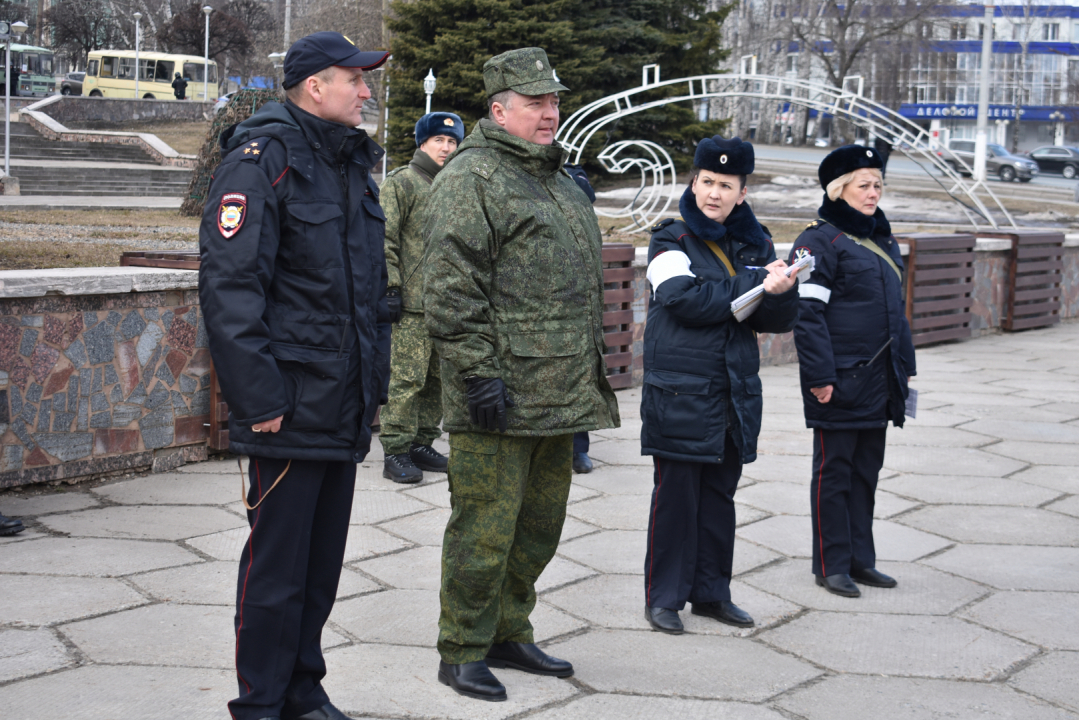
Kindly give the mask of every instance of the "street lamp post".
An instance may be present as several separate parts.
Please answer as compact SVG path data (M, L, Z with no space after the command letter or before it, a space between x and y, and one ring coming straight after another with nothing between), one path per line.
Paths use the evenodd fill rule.
M1065 119L1065 115L1059 111L1055 111L1049 115L1049 119L1054 122L1054 145L1063 145L1064 141L1064 127L1063 120Z
M17 21L9 26L10 32L7 33L5 69L5 77L7 86L5 96L5 119L4 168L5 177L10 176L10 122L11 68L11 34L20 35L28 30L28 24L22 21Z
M208 101L208 59L209 37L209 18L214 8L208 5L201 8L205 15L205 33L204 56L204 90L203 97L204 101Z
M995 10L994 4L990 1L985 4L981 57L981 70L975 143L974 176L976 182L984 182L986 178L987 134L989 83Z
M276 82L280 81L277 71L283 67L283 63L286 52L275 52L268 55L268 59L270 60L275 71L274 76Z
M136 22L135 35L135 98L139 99L139 90L140 64L140 21L142 16L141 12L135 12L133 16Z
M431 99L436 87L436 80L433 74L433 69L429 69L428 77L427 75L422 83L426 94L426 108L425 113L428 114L431 112Z

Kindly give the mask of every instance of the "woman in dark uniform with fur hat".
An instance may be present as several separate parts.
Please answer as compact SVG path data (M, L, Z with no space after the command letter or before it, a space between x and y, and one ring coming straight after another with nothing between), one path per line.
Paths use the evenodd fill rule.
M813 568L817 584L838 596L859 597L857 583L878 587L895 587L897 581L877 570L872 530L875 488L884 457L887 422L902 427L908 378L916 373L915 358L910 329L905 314L900 250L884 214L877 205L882 193L882 159L874 149L852 145L839 148L827 156L819 168L819 180L826 193L817 219L795 241L790 261L808 254L815 256L816 267L811 277L799 286L800 318L795 331L806 423L814 430L811 493Z
M645 564L645 616L654 629L673 634L684 632L678 613L690 600L693 613L745 628L754 625L751 616L731 602L730 587L735 526L734 495L744 463L753 462L761 423L762 393L756 332L788 332L797 320L798 300L794 278L785 276L786 263L776 259L772 241L745 201L747 176L755 169L751 143L714 136L698 143L692 180L680 201L681 220L665 220L652 228L647 276L652 292L645 333L644 384L642 399L642 454L654 456L654 476ZM762 283L765 293L760 307L742 323L731 314L731 301Z

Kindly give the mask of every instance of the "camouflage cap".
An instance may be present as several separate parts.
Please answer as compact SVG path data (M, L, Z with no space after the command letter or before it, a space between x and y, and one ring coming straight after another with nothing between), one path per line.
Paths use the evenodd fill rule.
M544 50L540 48L522 48L503 53L488 60L483 67L485 90L488 98L509 88L521 94L532 96L561 91L569 90L559 82Z

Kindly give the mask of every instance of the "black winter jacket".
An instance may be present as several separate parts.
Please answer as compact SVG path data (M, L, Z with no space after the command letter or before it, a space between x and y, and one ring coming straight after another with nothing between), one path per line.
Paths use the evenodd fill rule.
M649 278L655 282L644 337L644 384L642 396L642 454L693 462L721 463L728 423L744 464L755 460L763 406L756 332L788 332L796 324L798 309L797 291L793 289L779 295L765 294L760 307L743 323L736 321L729 307L735 298L763 282L766 270L748 270L746 266L762 267L776 259L772 241L745 202L735 208L723 224L710 220L699 209L689 188L679 202L683 220L665 220L654 227L649 250ZM703 240L713 240L726 253L736 272L733 278Z
M387 387L390 327L384 314L387 277L383 248L385 219L370 170L384 153L364 132L321 119L290 104L269 103L247 120L221 134L223 161L212 178L200 231L201 263L199 289L214 364L229 411L230 451L267 457L360 462L370 448L370 422ZM284 415L282 430L276 434L252 432L251 425Z
M908 376L916 375L915 353L905 309L902 280L884 259L856 243L851 237L875 244L885 251L902 273L904 267L900 252L884 213L878 208L874 216L868 216L852 208L843 200L831 201L825 196L819 220L809 225L793 245L790 261L807 252L815 257L816 267L811 277L799 287L801 311L795 335L807 427L829 429L885 428L889 419L899 428L903 425ZM826 404L819 403L809 389L833 384L832 400ZM867 365L881 348L886 348L875 361Z

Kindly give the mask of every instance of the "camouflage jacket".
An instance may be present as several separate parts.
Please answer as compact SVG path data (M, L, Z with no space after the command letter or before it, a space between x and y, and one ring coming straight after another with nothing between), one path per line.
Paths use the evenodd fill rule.
M508 412L508 434L522 436L552 435L619 426L617 403L605 374L603 326L602 239L595 215L585 195L562 168L565 153L559 145L538 145L511 135L486 118L468 136L434 181L427 216L428 251L425 267L425 305L427 326L442 360L444 427L449 432L476 431L469 421L464 379L470 377L502 377L514 406Z
M424 229L424 211L430 192L431 184L441 168L424 151L417 149L413 159L407 166L393 170L381 186L380 201L386 216L385 254L389 279L388 288L401 288L402 306L406 311L423 312L423 275L421 267L425 250Z

